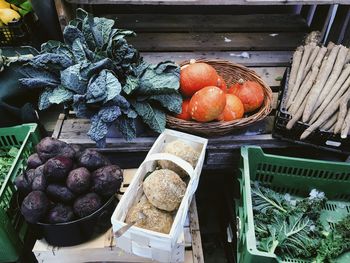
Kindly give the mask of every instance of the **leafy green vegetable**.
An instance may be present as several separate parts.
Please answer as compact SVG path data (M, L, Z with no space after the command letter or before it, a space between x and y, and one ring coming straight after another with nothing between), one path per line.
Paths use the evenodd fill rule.
M271 214L275 212L275 208L278 212L287 213L286 200L284 200L282 196L276 192L268 188L267 188L260 186L256 183L252 189L253 210L258 211L259 211L259 213L267 214Z
M284 216L280 214L274 215L272 221L267 227L270 234L267 238L262 238L258 246L267 252L287 255L293 258L304 257L309 257L313 255L316 251L318 244L315 244L313 251L308 251L310 244L314 242L314 233L312 230L315 223L307 217L306 217L301 213L291 213L290 215Z
M178 91L180 70L179 66L172 62L167 61L152 65L142 61L137 50L127 42L126 37L136 36L133 31L117 29L113 20L105 18L94 17L82 9L77 9L75 19L71 21L64 31L64 43L51 40L41 46L41 53L24 65L22 73L25 77L18 80L23 88L39 88L43 90L40 96L38 104L40 110L46 109L53 104L63 104L68 108L73 108L78 117L91 118L91 126L88 134L98 145L103 146L110 126L115 125L128 141L136 137L136 129L135 120L138 116L154 131L160 132L164 131L166 120L166 112L181 113L182 98Z
M336 258L345 252L350 250L350 214L336 224L333 230L327 231L320 221L321 212L327 200L324 193L313 189L310 193L309 197L301 199L294 199L288 194L281 194L262 186L257 183L252 183L252 197L254 216L255 233L257 240L257 249L275 254L283 260L287 257L294 259L308 259L315 263L332 262L336 262Z
M335 259L339 256L345 252L350 250L350 214L336 224L334 230L329 233L325 233L326 237L321 243L317 251L318 253L315 262L319 263L324 262L326 263L331 262L336 262Z
M165 128L166 120L165 113L162 111L156 108L152 107L149 103L145 102L139 102L135 101L130 103L132 104L132 105L135 109L137 113L148 126L157 132L162 132Z
M16 147L12 147L9 149L0 149L0 187L1 189L1 185L9 171L12 165L14 160L16 157L18 153L18 149Z

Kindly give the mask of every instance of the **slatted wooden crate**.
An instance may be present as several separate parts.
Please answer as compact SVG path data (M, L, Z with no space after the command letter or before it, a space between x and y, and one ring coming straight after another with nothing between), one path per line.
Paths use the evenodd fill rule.
M115 241L111 228L106 233L90 241L80 245L69 247L52 247L43 240L39 240L34 244L33 252L40 263L56 263L97 262L151 262L151 260L128 254L115 246ZM199 263L204 262L198 218L196 203L195 198L193 198L188 215L188 219L185 225L183 237L185 245L185 263ZM137 169L124 169L124 181L120 190L119 199L126 190L131 180Z

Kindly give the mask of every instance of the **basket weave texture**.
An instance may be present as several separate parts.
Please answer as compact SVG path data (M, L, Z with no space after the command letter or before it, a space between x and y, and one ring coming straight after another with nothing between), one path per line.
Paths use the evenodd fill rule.
M272 90L254 71L241 65L222 60L212 60L200 59L195 62L204 62L214 67L218 73L225 81L228 87L238 82L239 79L255 81L259 83L263 88L265 96L263 104L258 111L249 114L240 119L225 122L221 121L215 121L206 123L202 123L194 121L188 121L180 119L170 115L167 115L167 126L171 128L196 134L207 135L205 136L223 135L231 132L232 130L245 127L263 119L272 111ZM184 61L179 65L183 66L190 63L190 61Z

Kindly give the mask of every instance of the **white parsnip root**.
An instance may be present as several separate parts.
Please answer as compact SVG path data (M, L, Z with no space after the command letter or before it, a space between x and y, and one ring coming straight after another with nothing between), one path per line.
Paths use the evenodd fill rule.
M337 114L335 114L325 122L324 123L321 127L322 129L327 131L332 128L335 124L337 120Z
M334 85L339 76L340 75L345 62L348 51L348 48L341 46L338 53L333 69L321 93L318 98L317 102L315 106L316 108L321 105L325 98L329 93L331 89Z
M314 110L315 105L320 94L331 72L336 58L339 50L339 46L336 46L332 48L330 52L329 57L324 59L320 70L319 73L320 76L316 81L310 92L310 95L306 104L302 119L304 121L302 122L307 122L310 118L310 117Z
M348 111L345 119L341 129L341 137L342 139L346 139L349 133L350 127L350 108Z
M330 104L328 106L323 114L321 118L319 118L316 122L311 125L301 134L300 139L302 140L306 138L314 131L318 128L334 114L335 114L339 107L341 102L348 98L350 94L350 90L348 90L343 96L342 98L336 101L334 101ZM339 119L340 112L339 111L338 118Z
M326 47L322 47L321 49L320 47L319 53L318 51L317 57L316 57L314 62L313 65L314 66L320 67L323 59L327 52L327 48Z
M314 131L318 128L319 128L322 123L336 112L339 106L340 101L338 101L334 103L330 105L330 106L324 114L323 116L310 126L301 134L300 139L302 140L306 138Z
M338 117L337 116L337 121L335 126L334 131L335 134L340 133L342 127L348 110L348 102L350 98L349 93L348 91L342 98L340 101Z
M295 114L293 115L291 120L287 123L286 127L288 130L292 129L292 128L295 124L301 117L303 113L306 103L307 100L304 100L302 104Z
M349 48L346 58L345 63L349 63L350 61L350 50Z
M343 69L343 71L331 90L322 103L314 113L310 121L310 123L312 123L316 121L318 117L322 114L324 110L332 100L336 100L340 98L349 87L350 85L350 66L348 63Z
M298 95L293 103L293 104L290 111L291 111L292 114L296 112L299 108L303 101L303 100L310 90L316 78L319 71L319 68L314 66L312 69L311 73L309 73L309 78L308 76L305 82L304 82L300 88L300 90L298 93Z
M327 46L318 47L315 43L311 43L297 49L293 56L293 63L290 76L287 93L288 97L285 101L285 105L291 118L287 124L285 129L292 129L298 121L308 124L300 137L301 141L305 139L313 132L318 129L323 131L336 133L341 135L341 138L347 138L350 133L350 48L330 42Z
M290 73L286 98L286 102L288 102L289 98L295 83L298 70L302 56L303 50L304 49L301 45L300 48L299 46L295 52L294 51L292 65Z
M312 45L308 45L304 47L304 50L302 58L298 71L295 83L290 95L287 105L287 108L289 108L293 103L295 97L298 91L303 80L303 79L305 68L306 65L312 50L315 47Z
M314 47L307 63L305 67L305 69L303 75L303 81L307 75L309 71L312 67L318 54L320 50L320 48L321 47L317 46L315 47Z

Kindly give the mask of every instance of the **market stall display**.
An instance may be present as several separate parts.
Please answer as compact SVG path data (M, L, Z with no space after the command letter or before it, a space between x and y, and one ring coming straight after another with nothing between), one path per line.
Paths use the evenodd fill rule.
M171 130L166 129L157 139L143 162L138 169L128 189L120 201L111 219L116 237L116 243L118 247L129 253L143 257L163 262L176 261L183 261L183 254L180 250L184 248L177 244L178 240L183 229L190 203L198 185L200 175L204 160L207 140L203 138ZM197 157L193 165L183 159L183 154L181 154L181 145L191 149L191 152L195 151ZM168 169L163 169L158 166L171 162L186 172L186 177L181 178L176 172ZM178 145L177 152L168 153L165 150L169 144ZM128 229L122 232L123 227ZM128 226L130 223L135 225Z
M286 73L284 81L284 91L280 96L279 111L276 117L275 128L274 132L276 136L300 142L340 151L349 152L349 148L350 142L348 138L349 126L348 108L350 80L350 69L349 65L350 57L350 52L347 47L340 45L336 45L329 43L327 47L323 46L317 46L314 42L305 46L301 46L295 51L291 68Z
M93 2L83 6L93 14L77 8L75 19L71 19L69 0L54 0L64 40L44 42L39 53L28 57L19 55L14 58L5 53L0 55L0 73L7 74L21 63L20 78L13 74L17 87L34 97L41 115L51 117L47 136L22 161L22 169L11 181L10 206L4 213L21 227L21 236L27 228L20 211L33 231L38 240L32 250L39 261L46 262L108 261L125 262L202 262L212 252L205 231L220 222L218 242L229 262L235 261L232 252L237 242L238 263L332 261L340 255L339 262L346 262L349 253L348 230L349 217L347 183L349 178L348 165L265 154L259 149L245 145L259 145L273 152L287 151L294 155L316 154L318 159L328 158L326 152L313 152L306 146L295 145L278 139L284 138L340 151L329 158L344 161L349 150L348 141L350 52L348 48L331 43L326 47L320 45L321 34L309 35L303 45L297 48L290 66L289 57L311 27L302 14L307 12L274 15L273 7L268 7L268 14L228 14L234 5L218 6L216 12L200 13L207 8L201 5L195 14L129 14L112 6L108 12ZM207 198L202 190L197 196L202 216L214 219L202 221L204 231L200 234L194 200L202 168L221 177L219 189L208 183L208 178L202 178L201 185L217 192L209 197L215 206L206 210ZM24 5L19 8L0 0L0 26L8 26L23 22L25 17L15 13L27 11ZM29 114L37 120L41 119L35 109L0 101L0 106L24 120ZM5 174L20 148L0 149L0 171ZM238 182L241 191L237 191L227 171L241 167ZM279 108L274 119L280 82L286 66L287 70L282 82L284 92L279 94ZM331 6L327 20L340 21L335 14L338 6ZM2 138L0 129L0 144L16 141L12 135ZM29 96L13 96L16 103L29 102ZM3 84L2 95L9 95L15 88ZM51 110L60 115L53 130ZM322 36L325 44L328 33L334 36L330 24ZM128 168L138 166L134 173L125 178ZM241 198L236 204L236 215L232 200L240 194ZM24 262L32 247L30 243L24 252ZM115 23L115 12L121 12L121 18ZM274 134L277 138L272 138L272 126L276 119ZM187 133L204 135L208 140ZM205 241L202 254L201 234ZM341 16L345 15L343 7L339 6ZM242 145L242 159L237 158ZM194 221L198 223L195 227L188 226ZM236 221L238 242L235 236ZM344 26L340 30L346 35Z
M26 169L26 160L34 151L35 145L39 142L40 138L39 132L36 124L22 124L24 125L4 128L0 128L0 222L1 220L0 228L1 232L0 237L1 244L0 251L0 261L16 261L19 257L23 247L24 238L27 232L27 225L18 209L16 188L14 182L15 178L19 176Z

